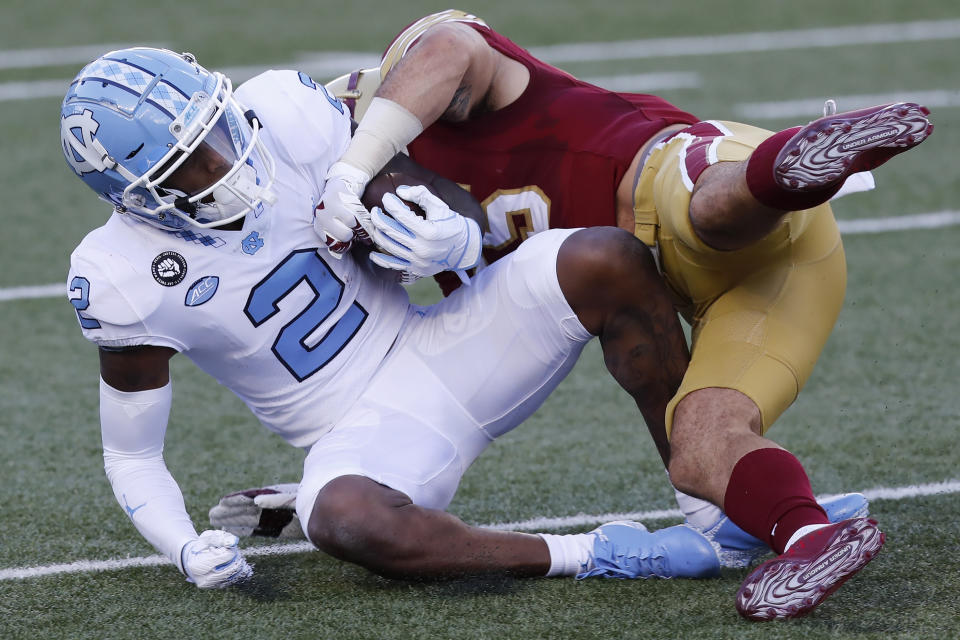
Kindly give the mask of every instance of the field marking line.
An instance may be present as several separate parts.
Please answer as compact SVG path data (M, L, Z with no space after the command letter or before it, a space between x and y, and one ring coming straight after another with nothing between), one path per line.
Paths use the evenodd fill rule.
M533 54L552 64L673 57L697 56L852 46L947 40L960 38L960 19L853 25L803 29L700 36L687 36L606 42L567 43L529 48ZM239 66L219 69L237 84L269 68L289 66L322 79L334 77L354 69L376 66L379 62L379 55L367 52L303 52L290 63L274 65ZM131 45L103 44L67 47L14 50L0 50L0 69L33 68L87 63L108 50ZM61 97L69 81L41 81L0 83L0 101L55 97ZM613 90L643 90L682 88L690 86L630 86L630 82L624 81L626 85L595 83Z
M826 96L818 98L777 101L742 103L735 105L734 109L737 114L747 119L803 118L807 120L818 118L822 113L824 98L831 97L837 102L839 111L851 111L879 104L902 102L917 102L931 109L960 107L960 90L919 90L917 91L900 91L887 93L838 96Z
M584 81L600 86L612 91L650 92L663 90L697 88L702 85L700 74L693 72L657 72L648 73L585 77ZM0 83L0 102L46 98L62 98L69 83L68 80L39 80ZM239 67L232 69L228 68L221 71L227 76L239 83L262 72L264 67ZM302 64L293 66L312 76L319 77L336 75L336 71L329 71L329 64L321 65ZM340 65L335 68L341 70L376 65L377 60L366 60L367 64ZM318 73L318 67L322 67L324 71Z
M53 97L62 99L71 80L41 80L39 81L24 81L0 83L0 102Z
M0 301L9 300L16 300L57 297L66 296L67 291L65 282L52 284L4 288L0 288Z
M921 214L876 218L841 220L836 221L842 235L853 235L870 234L894 231L943 228L960 224L960 211L943 211Z
M960 211L942 211L929 213L879 218L869 218L838 221L838 227L843 235L857 235L896 231L939 228L960 225ZM58 283L43 285L0 288L0 301L7 301L66 296L66 285Z
M675 37L595 43L575 43L533 47L529 49L533 55L551 63L581 62L709 55L803 49L946 40L960 38L960 19L870 24L791 30Z
M538 518L521 521L480 525L492 529L525 531L562 528L587 525L618 520L658 520L683 517L679 509L667 509L639 512L595 514L580 514L562 517ZM882 487L861 491L868 500L897 500L930 495L960 493L960 479L942 482L891 488ZM818 496L818 500L828 499L842 494L826 494Z
M15 69L49 67L61 66L87 63L108 51L136 46L160 46L156 44L148 45L142 44L107 43L99 44L44 48L0 50L0 69Z
M945 40L960 38L960 19L928 20L894 23L881 23L771 31L657 38L606 42L584 42L529 47L533 54L550 62L565 62L701 55L878 44ZM87 63L107 51L138 45L118 43L61 47L0 50L0 69L34 68ZM303 52L296 61L320 71L339 74L360 66L375 66L379 61L379 54L368 52ZM252 69L255 74L264 67L235 67L236 70ZM164 46L156 42L147 46Z
M119 570L133 568L165 565L170 562L165 556L153 555L152 556L103 560L84 560L68 563L41 566L0 569L0 581L24 579L55 575ZM682 517L678 509L664 509L638 512L594 514L580 514L563 517L544 517L512 522L478 525L486 528L517 531L534 531L587 525L618 520L659 520ZM940 482L900 487L881 487L861 491L869 500L899 500L924 496L960 493L960 479ZM290 543L256 546L242 549L246 558L283 555L313 551L315 546L307 542ZM818 501L832 497L837 494L818 495Z

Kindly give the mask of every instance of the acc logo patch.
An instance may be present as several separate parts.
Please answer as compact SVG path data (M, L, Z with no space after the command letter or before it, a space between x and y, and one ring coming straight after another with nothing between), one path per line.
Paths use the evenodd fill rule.
M211 299L216 292L219 284L219 278L216 276L207 276L198 280L191 285L186 294L184 304L189 307L198 306L203 304Z
M151 271L154 278L159 284L168 287L176 286L185 278L187 271L187 264L183 256L176 252L172 251L166 251L155 257L152 263Z

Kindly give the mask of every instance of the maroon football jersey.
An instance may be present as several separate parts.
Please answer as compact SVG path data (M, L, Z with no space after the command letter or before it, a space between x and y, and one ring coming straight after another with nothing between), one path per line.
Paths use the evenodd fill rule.
M530 71L529 86L517 100L500 110L478 114L463 122L435 122L408 147L411 155L418 163L469 188L473 196L483 204L490 226L483 255L490 263L515 248L527 235L550 228L616 225L616 190L639 148L654 134L670 124L698 122L697 118L652 95L611 92L580 81L565 72L540 61L503 36L478 23L465 22L478 31L493 48L524 64Z

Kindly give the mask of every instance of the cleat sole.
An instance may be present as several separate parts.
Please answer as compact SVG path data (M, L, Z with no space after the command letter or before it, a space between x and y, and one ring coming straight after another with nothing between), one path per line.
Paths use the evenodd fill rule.
M803 566L783 556L764 563L749 575L737 593L736 606L740 615L753 620L767 620L791 618L806 615L875 557L884 543L885 535L877 529L876 521L866 518L852 520L850 526L838 529L820 551Z
M827 187L850 173L871 169L895 154L917 145L929 136L934 127L926 117L930 110L914 103L901 103L821 118L802 129L780 151L774 165L774 177L783 188L796 191Z

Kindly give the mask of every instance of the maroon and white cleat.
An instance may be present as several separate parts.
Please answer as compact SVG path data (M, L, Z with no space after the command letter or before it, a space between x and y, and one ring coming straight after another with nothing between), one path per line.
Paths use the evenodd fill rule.
M746 578L736 595L736 608L741 615L749 619L761 621L798 617L807 614L876 556L884 543L885 535L878 529L876 520L868 518L852 518L814 531L802 537L784 554L761 565Z
M851 174L872 169L882 164L895 155L916 146L929 136L934 127L928 119L929 109L914 103L894 103L843 113L829 114L803 127L787 142L779 153L774 164L774 177L778 184L787 190L800 191L830 187Z

